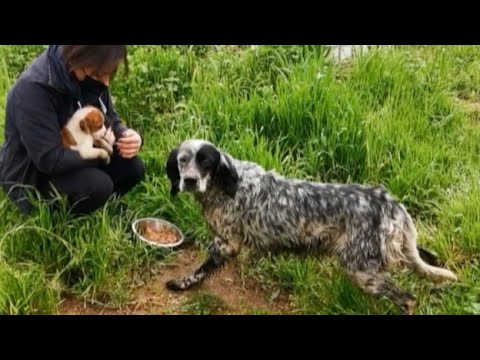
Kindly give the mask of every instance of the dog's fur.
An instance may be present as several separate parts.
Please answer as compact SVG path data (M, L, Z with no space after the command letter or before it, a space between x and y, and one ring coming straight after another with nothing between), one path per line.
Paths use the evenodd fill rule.
M76 111L61 130L62 143L63 147L78 151L80 155L83 159L95 159L99 158L104 160L107 165L110 161L110 155L114 152L111 146L104 138L107 132L104 115L100 110L92 106L86 106Z
M354 184L330 184L288 179L272 171L266 171L255 163L236 160L207 141L199 140L188 140L170 152L166 168L172 195L185 191L192 192L202 207L203 214L215 237L209 251L210 256L195 272L181 280L173 279L166 284L170 290L184 290L198 283L221 267L227 259L235 257L243 245L248 245L264 251L304 249L312 253L317 250L337 256L354 282L368 294L376 296L386 296L405 313L412 314L416 302L415 297L394 285L388 278L387 271L396 265L402 264L435 281L456 280L456 275L448 270L428 264L431 253L416 246L417 234L413 221L403 205L394 200L383 187L370 187Z

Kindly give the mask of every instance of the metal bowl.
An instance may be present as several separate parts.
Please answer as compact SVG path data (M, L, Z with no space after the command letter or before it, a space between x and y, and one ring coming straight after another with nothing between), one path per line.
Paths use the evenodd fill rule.
M142 218L134 221L132 225L132 229L135 235L139 240L144 242L150 245L161 248L173 248L178 246L184 242L184 236L180 229L171 223L165 220L154 218ZM174 243L159 243L149 239L144 236L144 230L147 226L154 230L160 230L166 228L173 230L176 234L178 240Z

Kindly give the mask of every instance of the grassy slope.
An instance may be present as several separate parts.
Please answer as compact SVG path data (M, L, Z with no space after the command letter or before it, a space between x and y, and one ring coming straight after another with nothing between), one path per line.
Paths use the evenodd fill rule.
M114 201L91 217L71 219L66 212L52 214L42 204L33 218L22 220L11 205L0 195L0 273L0 313L54 313L64 290L100 302L120 303L128 298L129 288L150 264L163 260L167 253L154 253L130 240L129 223L134 216L161 216L173 221L185 231L188 238L204 248L210 237L194 203L188 195L170 199L163 165L170 149L187 137L207 138L238 157L253 160L288 175L326 181L356 182L386 185L411 211L419 226L420 242L438 252L447 265L460 275L460 283L439 288L408 273L394 275L395 281L419 296L419 314L480 312L478 256L480 245L479 134L479 111L475 104L480 101L480 49L475 46L409 46L373 51L349 64L337 67L325 59L325 48L312 46L210 47L179 47L135 46L130 55L131 74L126 80L119 75L113 87L117 109L129 125L139 130L146 138L143 154L148 170L147 181L120 201ZM273 291L280 288L290 293L299 312L337 314L386 313L393 309L387 301L373 301L351 285L334 260L297 259L291 255L269 259L250 258L259 265L250 273ZM12 80L43 47L3 46L0 50L0 109L3 113L5 94Z

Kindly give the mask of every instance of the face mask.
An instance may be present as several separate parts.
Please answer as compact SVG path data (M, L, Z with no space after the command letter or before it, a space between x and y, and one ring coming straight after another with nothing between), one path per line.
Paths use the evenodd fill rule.
M101 82L89 76L86 76L83 81L80 81L79 84L81 92L82 99L85 104L95 105L98 101L102 93L108 90L107 86Z
M79 83L82 93L92 93L98 96L109 88L106 85L99 81L89 76L85 76L84 80Z

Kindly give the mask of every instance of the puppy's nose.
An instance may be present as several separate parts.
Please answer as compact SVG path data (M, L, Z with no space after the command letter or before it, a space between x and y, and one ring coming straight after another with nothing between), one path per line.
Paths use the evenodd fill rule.
M184 182L187 187L195 187L197 184L197 179L195 178L184 178Z

